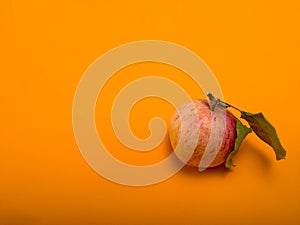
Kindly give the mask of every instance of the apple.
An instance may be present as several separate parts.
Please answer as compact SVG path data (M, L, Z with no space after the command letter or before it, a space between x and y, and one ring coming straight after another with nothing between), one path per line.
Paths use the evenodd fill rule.
M223 106L212 107L206 99L199 99L184 104L178 108L173 116L172 115L169 131L170 142L176 156L188 166L197 167L201 168L201 160L209 155L210 159L209 164L204 167L214 167L223 164L226 160L228 155L233 151L235 142L237 135L236 127L237 119L234 115ZM189 157L185 159L182 157L185 146L193 146Z

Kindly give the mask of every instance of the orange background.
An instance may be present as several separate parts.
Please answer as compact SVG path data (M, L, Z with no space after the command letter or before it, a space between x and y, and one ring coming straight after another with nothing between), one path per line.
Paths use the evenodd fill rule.
M0 169L0 224L73 224L278 224L300 224L300 174L299 113L300 68L299 63L300 41L300 2L295 0L277 1L129 1L85 1L0 1L0 98L1 102ZM253 112L262 111L276 127L282 143L287 150L287 159L277 162L271 148L260 141L251 133L243 143L239 153L234 160L237 167L231 170L216 168L200 173L190 168L184 168L173 177L161 183L145 187L129 187L110 182L93 171L83 159L76 145L72 127L72 103L77 84L87 67L98 57L112 48L130 41L153 39L175 42L192 50L205 60L217 77L227 101L243 109ZM193 98L198 98L201 92L186 75L172 67L155 63L142 63L121 70L108 82L100 95L96 109L96 118L99 134L105 143L120 160L139 165L150 164L163 158L171 151L167 139L156 149L148 153L136 153L120 145L114 135L108 118L112 101L120 89L129 82L137 78L154 74L169 77L186 89ZM168 121L174 110L168 103L155 99L145 99L133 108L130 118L132 129L138 137L145 138L149 133L147 126L150 117L159 116Z

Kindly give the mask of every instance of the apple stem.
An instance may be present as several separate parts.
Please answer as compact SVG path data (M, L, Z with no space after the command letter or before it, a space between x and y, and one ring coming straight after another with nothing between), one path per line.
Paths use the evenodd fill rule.
M220 100L221 103L225 105L226 109L228 107L230 107L242 113L242 110L241 110L236 107L232 105L227 103Z
M213 112L216 106L221 104L222 106L228 108L226 107L230 107L240 112L241 114L243 111L232 105L220 100L221 99L216 98L210 93L208 91L207 96L208 97L210 102L211 109Z

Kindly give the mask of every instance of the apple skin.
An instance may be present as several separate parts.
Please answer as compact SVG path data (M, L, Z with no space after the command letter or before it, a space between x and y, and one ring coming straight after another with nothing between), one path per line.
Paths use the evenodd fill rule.
M169 131L170 141L174 151L180 139L181 122L182 124L178 111L184 112L185 116L183 117L185 124L190 125L193 129L193 123L195 123L195 113L198 117L197 121L199 124L198 128L200 129L198 141L197 146L194 150L192 155L185 163L186 165L194 167L199 167L200 162L205 151L210 137L211 129L212 118L221 118L224 120L224 114L217 110L212 111L207 100L203 99L199 99L191 102L186 103L179 107L171 119L170 127ZM216 140L222 143L218 152L213 160L207 167L214 167L219 165L225 162L227 157L229 153L233 150L236 137L237 137L236 126L236 122L237 118L230 112L226 109L225 114L226 122L224 133L219 135L213 136L214 140L220 138L224 140ZM182 135L188 135L189 129L182 130ZM176 149L175 153L180 160L180 149ZM194 104L194 107L191 107L191 104ZM198 111L194 112L193 108Z

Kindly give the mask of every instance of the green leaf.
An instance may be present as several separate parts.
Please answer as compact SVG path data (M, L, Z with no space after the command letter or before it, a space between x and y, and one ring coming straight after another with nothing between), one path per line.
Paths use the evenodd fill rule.
M253 114L251 113L242 111L241 114L241 118L245 119L258 137L272 147L276 155L276 160L284 159L286 155L286 151L285 150L281 144L275 129L273 125L266 119L262 113Z
M228 168L235 166L232 161L232 158L236 155L241 144L244 139L247 135L249 133L253 130L252 129L247 127L248 126L243 125L239 119L237 119L236 126L237 136L235 140L234 150L228 155L226 161L225 166Z

